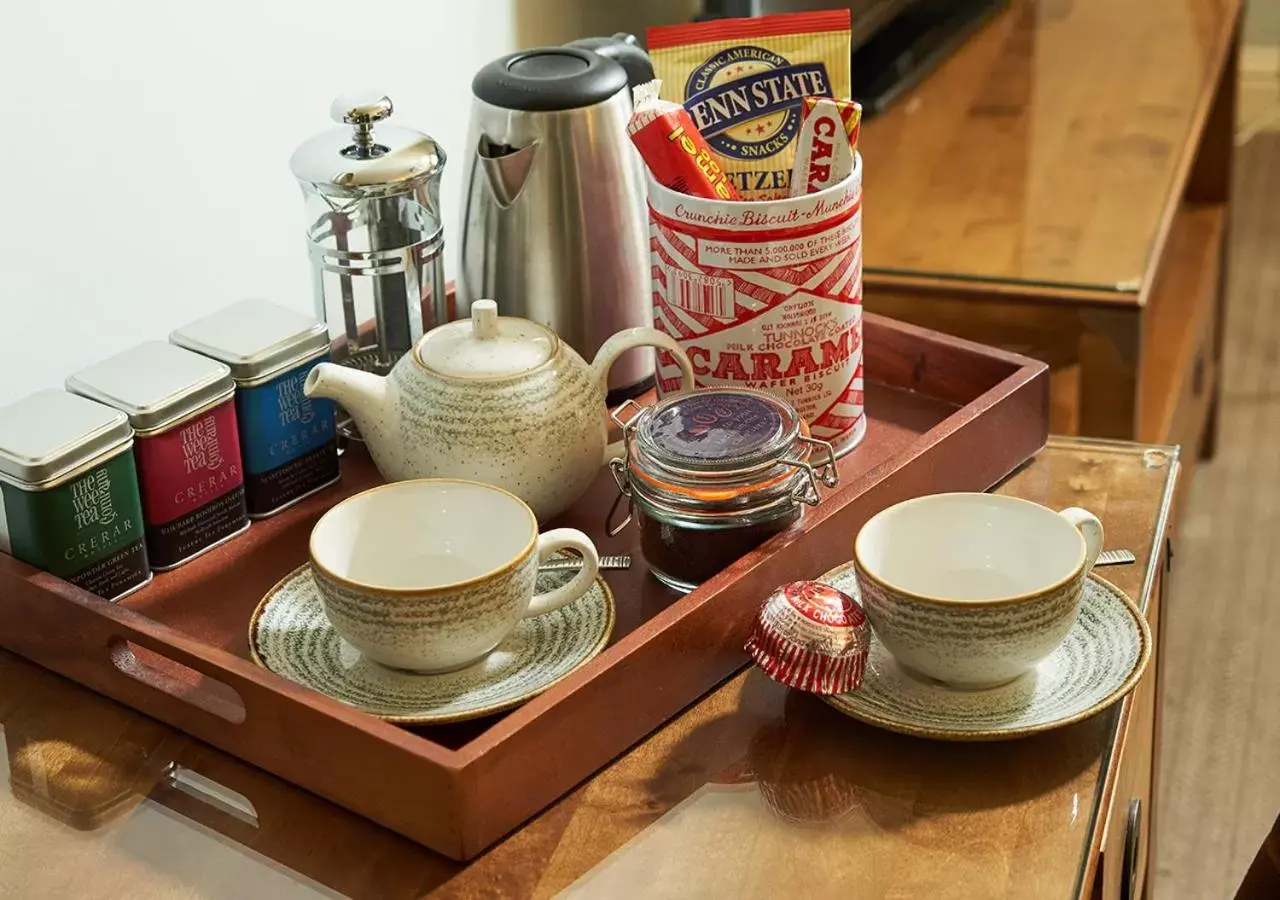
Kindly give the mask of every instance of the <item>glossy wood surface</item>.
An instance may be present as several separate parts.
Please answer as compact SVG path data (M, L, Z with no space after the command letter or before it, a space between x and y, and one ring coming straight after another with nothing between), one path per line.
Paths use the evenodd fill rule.
M635 566L608 576L620 609L613 642L602 654L535 699L509 714L460 725L405 731L261 670L247 659L246 630L253 607L274 583L306 560L306 539L315 520L333 503L377 479L367 459L344 459L345 482L251 528L244 536L169 574L114 606L44 573L0 555L0 644L449 855L469 859L557 798L730 674L746 659L742 648L759 601L780 583L817 574L847 559L849 537L876 511L900 499L936 491L986 489L1042 447L1047 433L1047 376L1042 363L870 315L865 318L866 367L876 375L866 390L870 438L840 462L841 486L795 525L682 598L647 576L634 527L608 539L602 527L617 490L605 469L589 493L559 523L593 534L602 553L632 553Z
M1009 8L884 117L863 128L868 190L886 198L869 219L865 303L876 312L1035 356L1052 366L1054 432L1175 443L1212 453L1216 433L1227 244L1238 55L1239 0L1071 0L1052 3L1012 0Z
M1015 283L1013 291L1038 284L1061 292L1111 293L1118 302L1136 303L1144 285L1153 278L1161 247L1218 88L1218 77L1240 6L1237 0L1015 0L918 87L882 116L864 125L861 143L869 198L866 254L869 289L885 274ZM1205 184L1213 167L1207 165L1193 184Z
M787 691L752 670L738 675L499 845L468 865L449 861L326 801L11 655L0 651L0 717L10 789L0 786L0 896L152 897L345 895L359 898L582 897L1072 897L1090 890L1102 838L1104 805L1116 791L1116 765L1109 755L1124 714L1117 708L1074 726L1024 740L984 745L948 744L889 734L845 718L813 697ZM1145 605L1152 592L1176 462L1170 454L1136 446L1056 441L998 489L1055 506L1082 505L1102 516L1110 545L1133 548L1140 563L1108 571L1108 577ZM548 755L566 751L563 741L542 747Z

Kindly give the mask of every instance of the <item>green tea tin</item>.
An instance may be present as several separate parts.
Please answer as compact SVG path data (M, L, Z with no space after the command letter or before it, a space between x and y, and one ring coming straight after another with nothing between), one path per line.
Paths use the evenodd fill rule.
M151 578L144 538L144 526L133 449L134 434L125 413L60 390L43 390L0 409L0 549L108 600L116 600L148 583Z

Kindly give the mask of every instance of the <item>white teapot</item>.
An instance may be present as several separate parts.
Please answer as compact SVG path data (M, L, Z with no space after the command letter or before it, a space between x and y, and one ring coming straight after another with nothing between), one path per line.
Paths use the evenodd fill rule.
M627 350L648 345L670 351L682 371L682 390L694 389L693 372L685 353L672 338L650 327L631 328L613 335L602 346L590 366L551 330L526 319L499 316L492 299L473 302L470 319L448 323L427 332L385 377L325 362L311 370L303 387L307 396L332 398L351 414L382 476L391 481L428 477L464 478L502 487L527 502L541 522L555 516L583 495L601 468L618 451L608 446L605 401L608 370L616 358Z

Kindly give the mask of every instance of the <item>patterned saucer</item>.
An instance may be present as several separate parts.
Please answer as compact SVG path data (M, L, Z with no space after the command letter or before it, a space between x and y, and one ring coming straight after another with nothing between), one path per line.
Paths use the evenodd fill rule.
M386 668L365 658L334 631L327 618L308 563L288 575L263 598L250 621L249 644L254 661L273 672L384 720L407 725L439 724L481 717L514 707L543 692L595 657L605 646L613 630L615 618L614 596L600 577L582 598L553 612L525 620L486 658L464 669L443 674L423 675ZM547 591L571 579L573 571L540 573L536 590Z
M873 634L861 688L823 699L848 716L892 731L943 740L969 741L1010 739L1053 729L1088 718L1120 700L1134 687L1149 661L1152 639L1144 618L1128 596L1108 582L1092 574L1086 581L1079 618L1061 645L1035 668L1006 685L983 690L959 690L902 668ZM859 592L852 563L827 573L821 580L856 598Z

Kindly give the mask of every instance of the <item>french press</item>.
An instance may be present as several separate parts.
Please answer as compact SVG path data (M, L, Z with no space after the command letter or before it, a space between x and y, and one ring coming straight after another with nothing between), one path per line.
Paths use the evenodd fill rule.
M331 118L347 127L328 130L304 142L291 157L290 166L303 191L317 316L328 325L333 347L333 361L386 375L400 357L410 350L425 331L447 321L439 185L447 154L430 136L411 129L384 123L394 110L390 98L375 92L336 98L330 109Z

